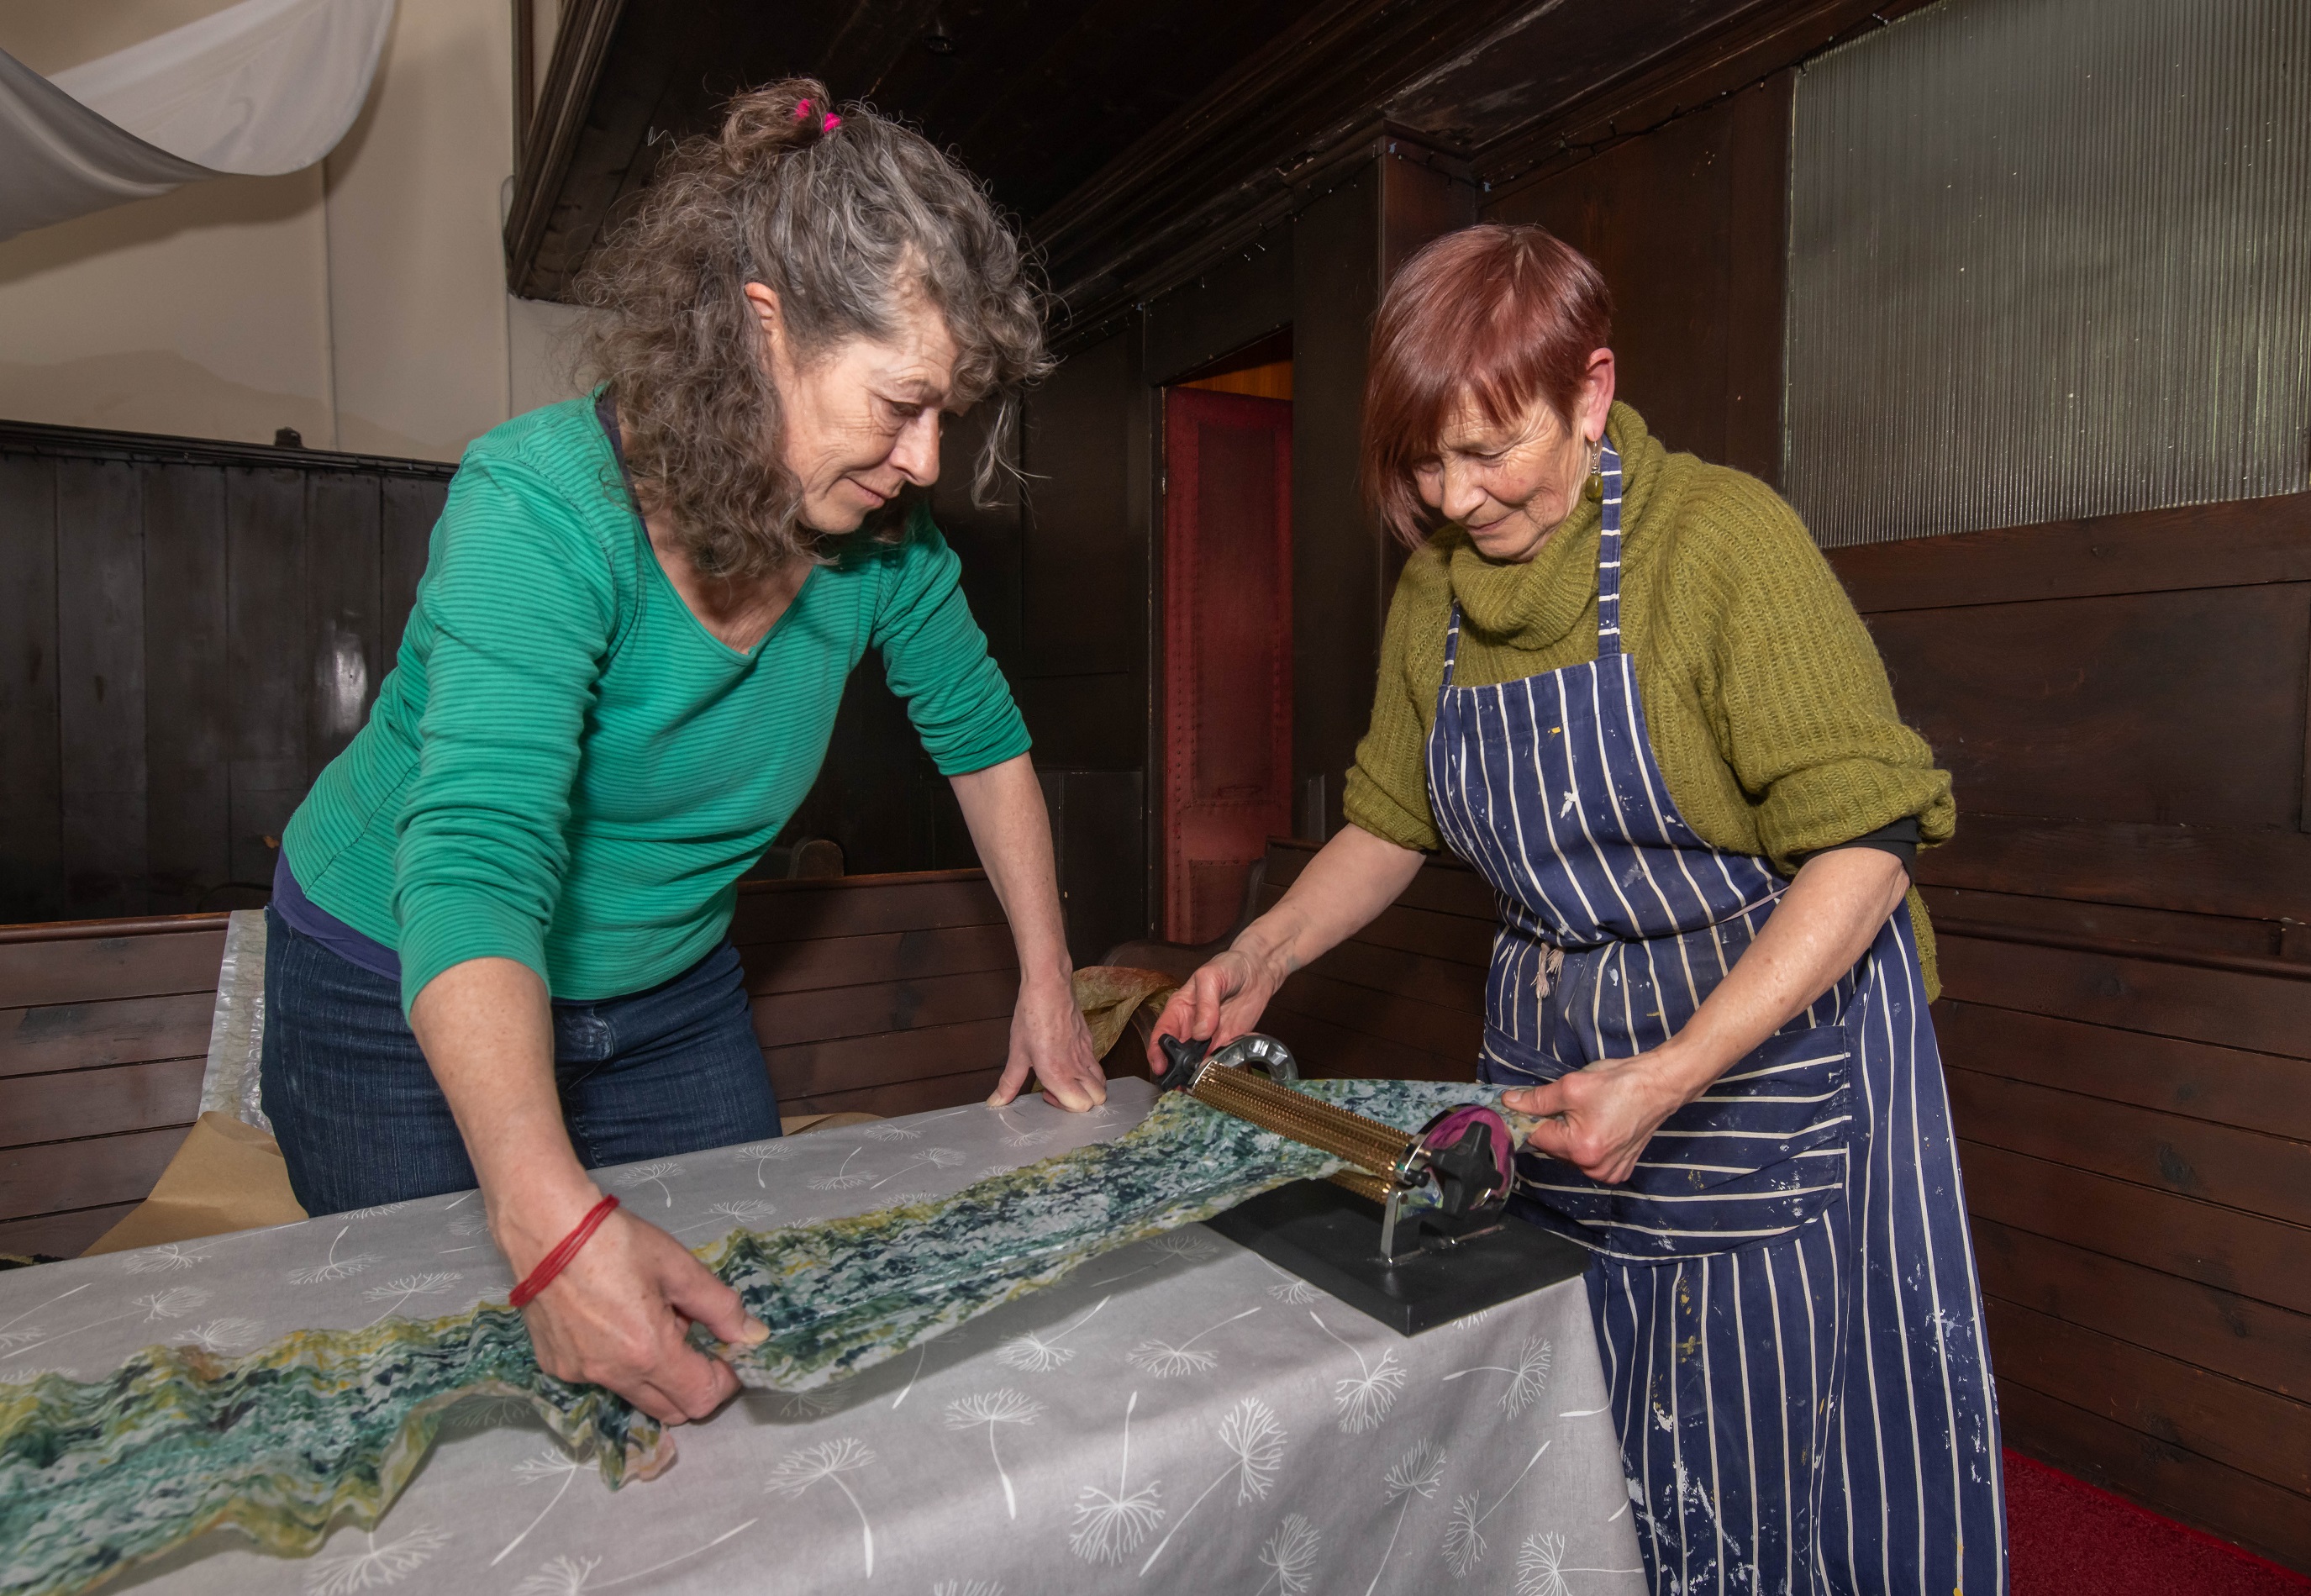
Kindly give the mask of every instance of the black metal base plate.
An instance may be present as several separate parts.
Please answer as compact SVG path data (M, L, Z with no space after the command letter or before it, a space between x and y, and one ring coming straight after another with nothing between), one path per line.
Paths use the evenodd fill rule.
M1584 1250L1525 1221L1504 1217L1497 1226L1450 1245L1430 1245L1392 1263L1379 1258L1381 1207L1327 1181L1300 1181L1266 1192L1205 1222L1210 1228L1408 1337L1584 1273L1591 1257Z

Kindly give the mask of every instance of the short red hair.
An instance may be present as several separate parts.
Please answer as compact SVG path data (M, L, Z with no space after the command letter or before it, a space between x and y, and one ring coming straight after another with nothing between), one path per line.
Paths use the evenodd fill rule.
M1434 456L1446 423L1467 395L1493 424L1511 423L1542 396L1566 423L1592 354L1609 343L1611 296L1595 264L1545 230L1534 225L1481 224L1440 237L1414 255L1391 283L1376 316L1364 403L1360 471L1363 492L1391 533L1412 547L1425 540L1430 517L1417 493L1414 469Z

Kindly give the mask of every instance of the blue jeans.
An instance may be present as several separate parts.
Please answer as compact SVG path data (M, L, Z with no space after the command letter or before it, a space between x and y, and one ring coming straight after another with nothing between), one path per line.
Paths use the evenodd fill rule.
M473 1188L478 1183L450 1110L402 1012L399 983L355 965L267 911L261 1102L277 1136L297 1199L313 1216ZM776 1099L753 1026L737 952L727 940L683 974L645 992L594 1002L554 1002L555 1078L565 1123L579 1157L588 1168L677 1155L780 1135Z

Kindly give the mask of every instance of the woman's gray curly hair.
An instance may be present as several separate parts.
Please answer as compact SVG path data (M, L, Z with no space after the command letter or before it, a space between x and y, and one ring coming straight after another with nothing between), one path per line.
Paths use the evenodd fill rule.
M625 458L644 510L668 516L701 574L744 579L820 553L821 536L798 521L801 486L784 466L781 400L761 358L761 327L743 288L752 280L775 290L798 359L807 361L853 338L891 336L900 299L920 291L939 308L959 353L950 405L996 404L972 484L979 502L992 500L1017 414L1019 388L1051 370L1042 336L1042 295L1032 265L976 180L922 137L858 105L842 107L838 126L825 126L833 105L823 84L798 77L732 100L719 134L685 140L667 157L634 212L605 243L578 284L580 300L594 311L580 359L614 397Z

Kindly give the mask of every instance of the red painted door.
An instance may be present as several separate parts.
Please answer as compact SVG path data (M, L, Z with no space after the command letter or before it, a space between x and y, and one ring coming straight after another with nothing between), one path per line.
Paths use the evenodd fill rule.
M1173 388L1165 398L1164 681L1164 937L1174 941L1205 942L1229 931L1241 906L1248 867L1260 858L1269 836L1289 833L1291 771L1290 402Z

